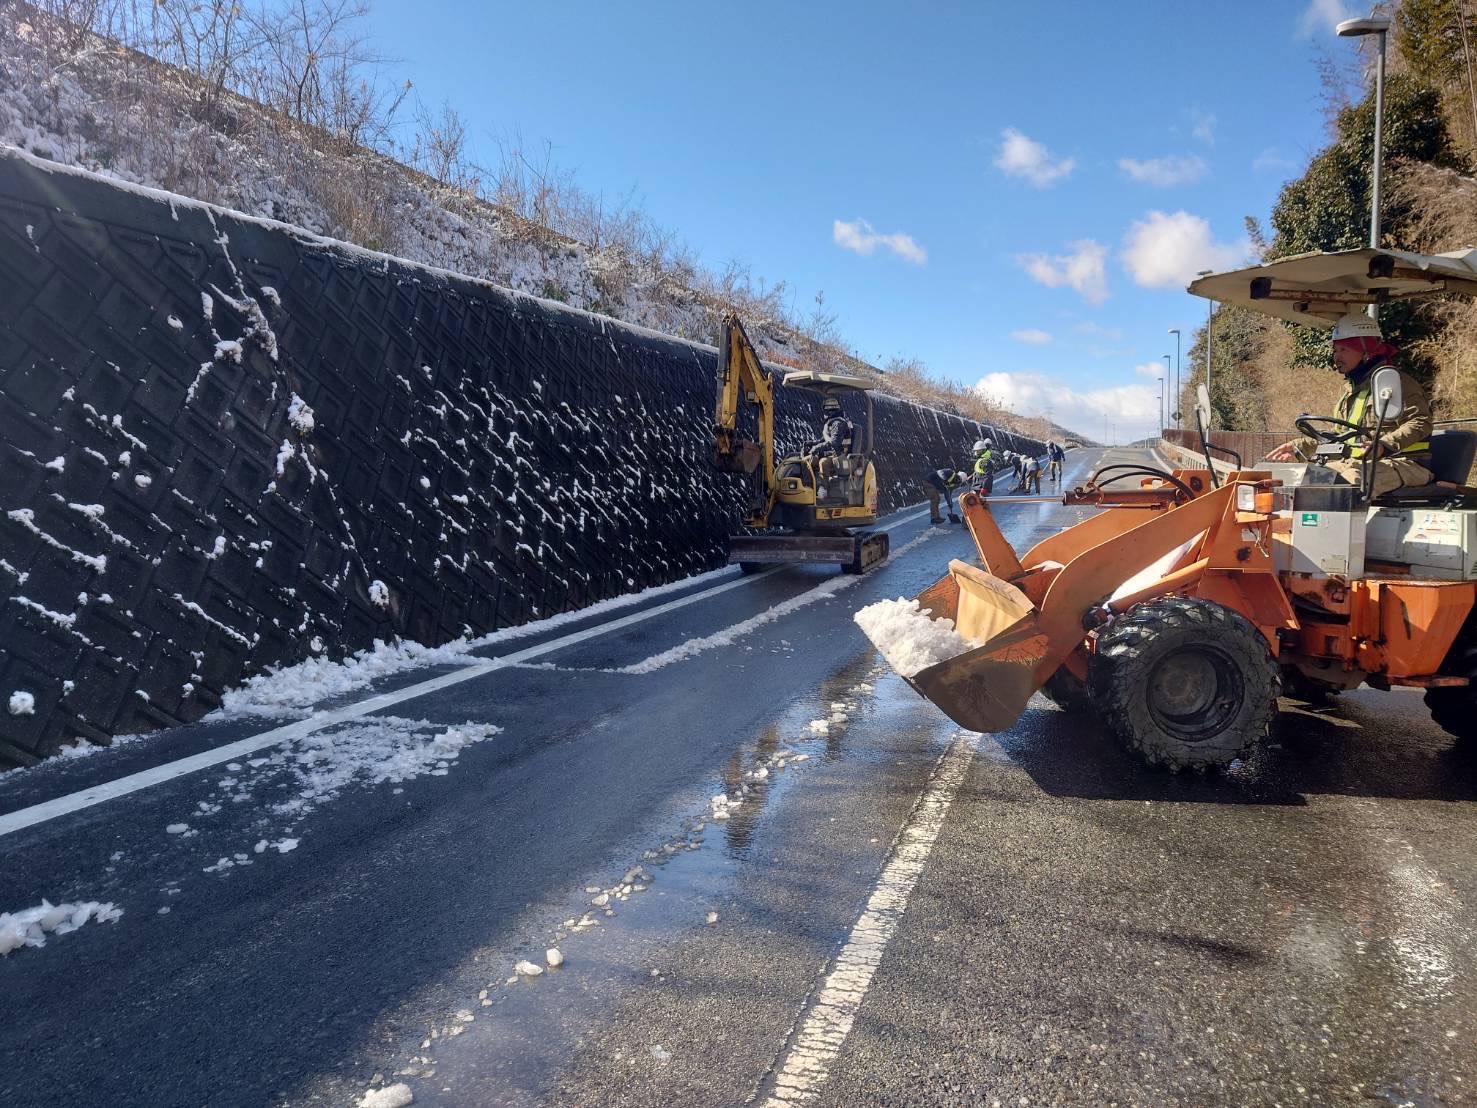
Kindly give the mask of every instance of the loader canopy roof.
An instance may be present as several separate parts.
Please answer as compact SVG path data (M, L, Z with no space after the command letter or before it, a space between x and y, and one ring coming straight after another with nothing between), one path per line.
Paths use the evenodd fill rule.
M1469 248L1449 253L1430 255L1365 247L1353 250L1302 254L1243 269L1202 277L1189 285L1190 293L1303 325L1328 329L1342 315L1368 305L1442 293L1477 295L1477 249Z
M840 391L854 391L867 392L871 387L871 383L861 378L810 371L792 371L785 374L783 384L787 387L803 388L827 394Z

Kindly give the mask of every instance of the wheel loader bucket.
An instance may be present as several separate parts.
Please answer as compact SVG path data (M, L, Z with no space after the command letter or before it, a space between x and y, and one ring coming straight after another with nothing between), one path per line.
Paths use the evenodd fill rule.
M1018 588L970 564L956 560L950 563L948 575L917 597L921 609L935 619L950 619L959 635L977 644L973 649L904 677L914 688L960 726L973 731L997 731L1015 724L1038 686L1035 669L1047 650L1047 637L1038 630L1036 608Z

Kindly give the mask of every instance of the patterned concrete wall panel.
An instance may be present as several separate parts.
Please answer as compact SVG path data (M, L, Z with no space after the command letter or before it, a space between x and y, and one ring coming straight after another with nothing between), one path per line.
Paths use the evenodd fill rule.
M396 635L434 644L551 614L720 565L743 498L738 479L711 468L709 438L716 351L166 194L134 189L7 151L0 154L0 660L0 761L23 762L79 738L93 741L199 717L245 676L321 653L337 656ZM876 431L884 509L915 502L926 466L964 459L978 424L879 396ZM809 394L784 393L778 426L788 447L814 436L820 410Z

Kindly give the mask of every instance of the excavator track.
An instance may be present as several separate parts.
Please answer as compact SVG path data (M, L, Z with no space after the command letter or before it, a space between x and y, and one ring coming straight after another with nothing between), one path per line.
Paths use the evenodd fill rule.
M890 542L888 533L884 531L860 532L854 535L854 546L855 554L853 560L844 567L846 572L854 574L864 574L887 559L890 549Z

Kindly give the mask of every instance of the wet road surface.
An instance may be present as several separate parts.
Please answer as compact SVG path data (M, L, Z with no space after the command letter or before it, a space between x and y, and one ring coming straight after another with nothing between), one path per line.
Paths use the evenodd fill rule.
M1477 1102L1473 1004L1477 761L1457 757L1411 693L1345 695L1323 709L1288 703L1273 747L1228 778L1166 777L1117 752L1094 721L1038 701L1010 732L966 738L883 667L849 617L866 602L921 591L971 546L959 528L929 529L915 509L889 521L896 557L880 571L837 588L834 571L780 570L710 595L731 573L617 612L634 615L702 593L701 599L601 633L611 616L594 616L480 652L525 660L387 706L368 731L473 736L441 769L396 782L302 780L260 751L0 836L0 911L65 900L113 900L125 914L0 958L0 993L10 1017L0 1030L0 1103L24 1105L354 1104L367 1088L404 1082L419 1104L1297 1104ZM0 778L0 817L279 726L280 721L236 720L188 727L93 757ZM1080 516L1079 510L1023 504L998 513L1020 548ZM533 978L517 978L513 966L557 945L566 962ZM379 684L402 690L461 667L442 664ZM1068 481L1082 478L1095 453L1070 456Z

